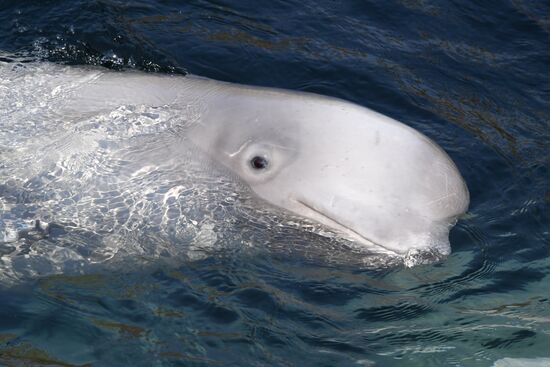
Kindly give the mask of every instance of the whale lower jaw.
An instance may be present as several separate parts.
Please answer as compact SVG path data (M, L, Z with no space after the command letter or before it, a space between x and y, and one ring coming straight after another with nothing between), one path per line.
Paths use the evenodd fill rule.
M294 198L293 201L300 206L306 216L339 232L345 239L365 246L374 253L394 257L402 258L405 266L410 267L421 264L430 263L440 260L446 257L450 254L450 244L448 238L448 233L451 226L446 226L435 233L425 234L420 234L414 238L411 242L417 245L408 246L406 251L400 252L371 239L363 235L357 231L342 223L332 216L316 208L303 199Z
M337 220L328 214L317 209L312 205L308 204L305 200L299 199L293 199L307 214L307 217L312 218L319 222L332 228L339 232L347 239L351 241L360 243L367 246L375 252L395 256L401 256L400 254L362 235L356 231Z

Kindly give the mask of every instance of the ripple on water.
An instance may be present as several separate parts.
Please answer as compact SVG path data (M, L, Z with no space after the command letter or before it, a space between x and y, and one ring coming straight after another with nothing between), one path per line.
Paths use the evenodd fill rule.
M432 311L431 307L427 305L423 305L407 303L399 303L394 305L366 308L360 308L355 310L356 318L367 321L395 321L413 319L424 315Z

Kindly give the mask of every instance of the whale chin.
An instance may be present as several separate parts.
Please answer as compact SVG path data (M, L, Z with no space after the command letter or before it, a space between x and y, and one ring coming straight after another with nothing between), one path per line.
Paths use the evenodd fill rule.
M388 249L372 240L364 236L352 228L341 223L338 219L308 203L302 199L294 199L295 203L299 205L300 209L300 214L305 217L311 218L322 224L327 226L335 230L346 237L349 240L363 244L376 251L396 255L397 253Z
M430 232L421 231L409 233L406 237L404 236L386 241L376 239L369 235L367 226L354 225L353 223L346 223L344 219L339 219L339 216L322 207L318 206L303 198L291 198L295 205L295 211L302 216L312 219L323 225L328 227L337 232L343 237L348 240L366 247L370 252L392 256L400 257L405 259L405 265L413 266L419 263L432 262L434 258L439 259L448 256L451 252L450 243L448 238L450 230L454 224L447 221L441 221L441 223L432 223Z

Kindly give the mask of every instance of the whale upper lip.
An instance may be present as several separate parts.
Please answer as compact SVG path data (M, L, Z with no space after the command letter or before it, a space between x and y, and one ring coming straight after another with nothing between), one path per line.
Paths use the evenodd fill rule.
M393 254L398 255L395 251L391 250L376 242L371 239L366 237L352 228L342 223L328 214L316 208L315 206L311 205L304 200L299 198L292 198L295 202L318 215L322 216L326 221L330 222L335 230L346 231L350 233L355 237L357 237L372 245L373 247L381 249L384 252Z

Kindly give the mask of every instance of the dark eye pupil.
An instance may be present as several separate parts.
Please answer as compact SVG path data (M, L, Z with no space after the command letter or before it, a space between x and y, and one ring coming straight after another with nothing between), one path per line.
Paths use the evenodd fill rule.
M264 157L258 156L254 156L256 157L252 158L251 162L252 168L260 170L260 169L264 169L268 166L268 162Z

